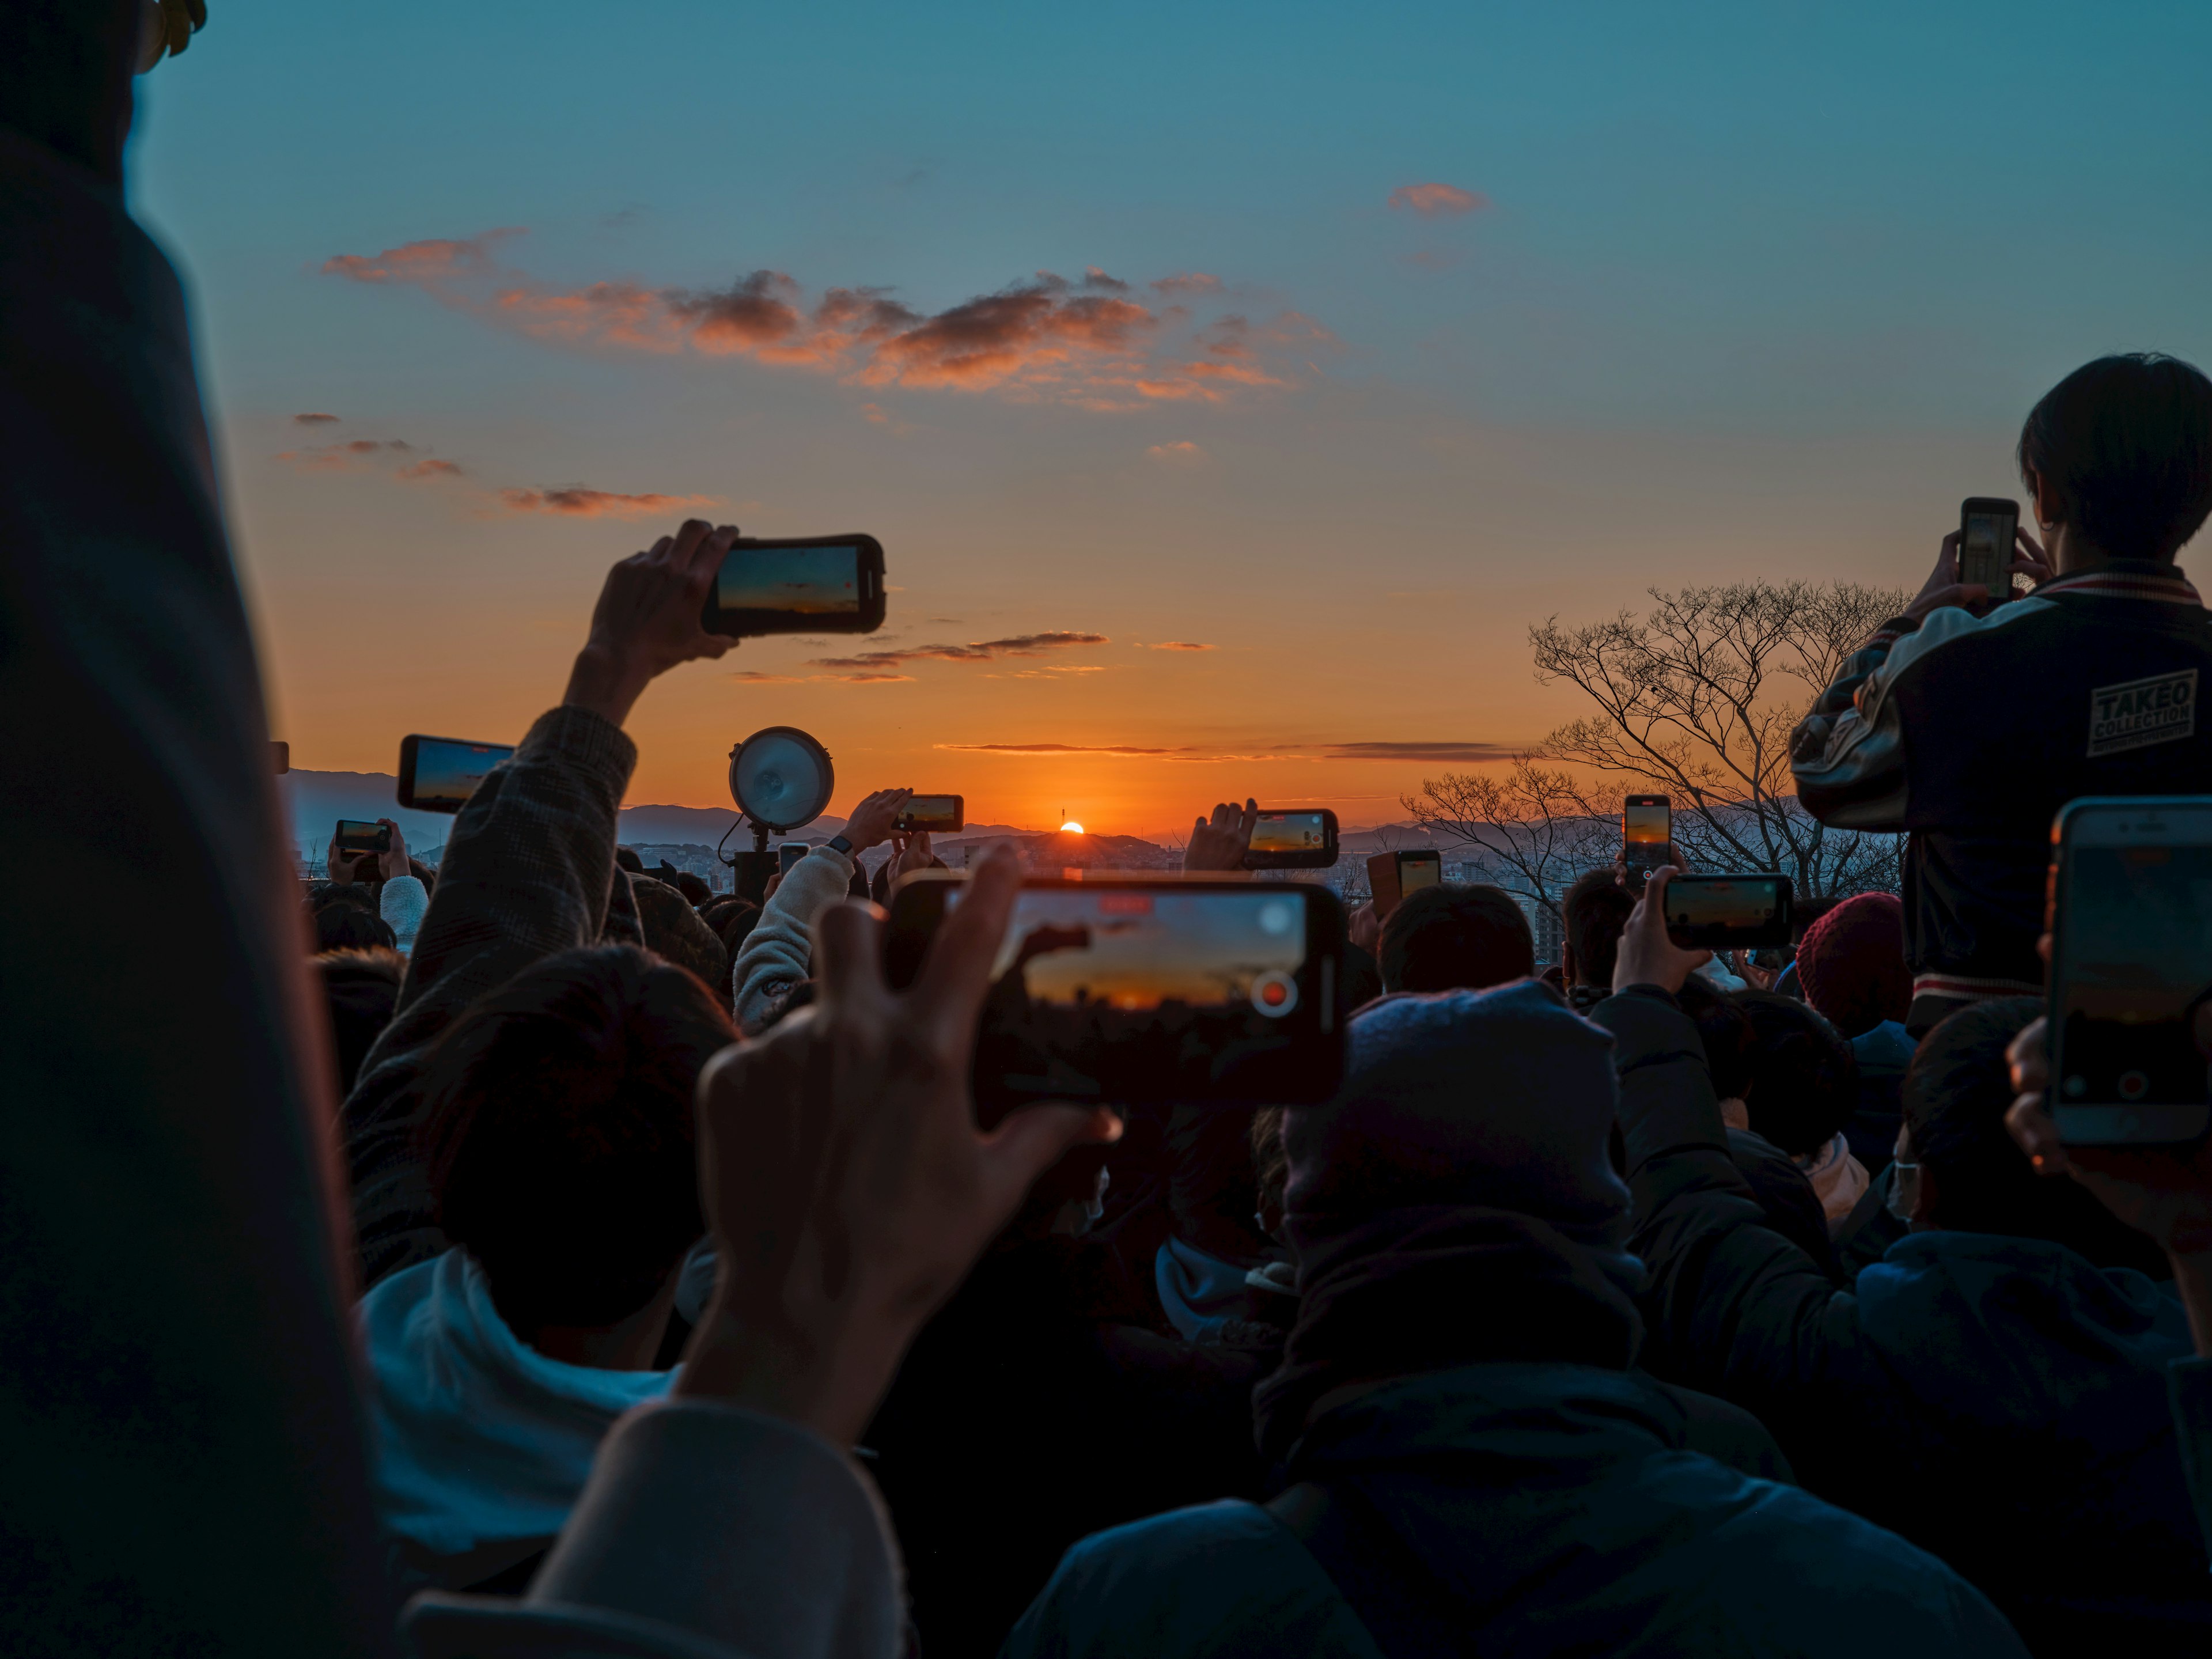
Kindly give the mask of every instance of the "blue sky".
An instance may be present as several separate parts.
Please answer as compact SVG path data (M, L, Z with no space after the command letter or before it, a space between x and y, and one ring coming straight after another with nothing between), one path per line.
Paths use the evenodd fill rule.
M1527 624L1632 605L1647 585L1771 574L1916 585L1963 495L2017 494L2008 452L2033 397L2088 356L2142 348L2212 361L2212 117L2202 88L2212 9L2176 6L1132 6L1110 9L392 4L362 11L219 0L208 31L143 84L135 203L189 272L239 534L281 717L302 766L379 767L410 728L509 740L555 694L599 569L665 525L502 507L506 489L700 496L763 533L871 530L890 556L893 647L1083 630L1111 641L1087 658L1007 665L1019 686L939 661L877 687L816 679L795 645L747 647L744 684L702 668L641 708L641 798L711 802L730 739L783 720L823 732L852 786L969 787L971 816L1001 822L1074 793L1096 828L1157 828L1172 800L1267 787L1372 820L1427 766L1327 760L1329 745L1398 738L1510 747L1577 711L1528 673ZM1218 278L1185 331L1248 319L1269 383L1103 410L1045 392L863 380L863 373L528 333L489 310L494 287L572 295L603 283L707 295L756 270L788 274L808 308L830 288L874 288L927 316L1050 270L1079 283L1094 266L1159 319L1178 272ZM326 261L508 228L475 291L320 275ZM303 464L304 445L398 439L410 447L358 465ZM1432 216L1389 204L1394 190L1446 184L1480 204ZM415 489L391 470L427 456L462 469ZM1133 641L1213 646L1160 655Z

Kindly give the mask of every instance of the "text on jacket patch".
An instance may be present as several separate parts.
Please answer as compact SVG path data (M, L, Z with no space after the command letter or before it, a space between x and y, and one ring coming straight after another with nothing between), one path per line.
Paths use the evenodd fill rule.
M2192 737L2194 730L2197 670L2191 670L2148 678L2093 690L2087 757L2091 758Z

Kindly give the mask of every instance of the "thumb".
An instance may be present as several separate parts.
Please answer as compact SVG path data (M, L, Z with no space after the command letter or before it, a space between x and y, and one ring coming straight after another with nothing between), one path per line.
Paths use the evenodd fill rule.
M1054 1104L1018 1110L981 1144L984 1188L996 1212L1011 1216L1037 1178L1074 1146L1085 1144L1109 1144L1121 1138L1122 1121L1108 1109Z

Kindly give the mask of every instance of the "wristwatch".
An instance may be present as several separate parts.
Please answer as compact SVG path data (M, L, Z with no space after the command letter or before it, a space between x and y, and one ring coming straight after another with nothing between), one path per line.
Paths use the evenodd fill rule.
M834 836L825 844L829 848L849 858L854 855L854 848L848 839L842 833Z

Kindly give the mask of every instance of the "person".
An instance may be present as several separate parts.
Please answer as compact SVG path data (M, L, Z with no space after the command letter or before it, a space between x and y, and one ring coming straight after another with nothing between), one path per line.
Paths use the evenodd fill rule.
M1849 830L1905 832L1906 956L1914 975L1910 1029L1922 1033L1952 1007L1979 997L2037 993L2050 827L2057 808L2075 797L2192 793L2212 771L2212 724L2197 719L2197 687L2212 681L2212 619L2174 560L2212 510L2212 382L2191 365L2157 355L2100 357L2069 374L2030 410L2019 440L2017 461L2044 542L2021 529L2011 570L2038 580L2033 594L1974 611L1994 596L1959 580L1957 532L1945 537L1933 573L1913 603L1851 655L1790 739L1791 767L1800 800L1822 823Z
M329 1012L337 1088L331 1100L342 1101L357 1079L362 1062L394 1012L405 970L405 960L396 950L380 946L325 950L312 958Z
M311 918L313 951L318 956L341 951L372 950L397 952L397 935L389 923L356 904L342 899L319 907Z
M1431 887L1409 895L1392 912L1382 926L1376 956L1385 992L1430 992L1456 988L1480 989L1534 975L1534 939L1519 904L1500 888L1485 884Z
M1652 1369L1672 1380L1723 1395L1768 1425L1808 1488L1899 1533L1945 1559L2003 1607L2033 1647L2057 1649L2100 1628L2112 1642L2153 1646L2204 1627L2211 1588L2164 1407L2165 1366L2189 1341L2180 1307L2140 1272L2106 1263L2142 1257L2077 1207L2032 1201L2037 1184L2001 1127L2009 1102L2004 1047L2034 1010L2022 999L1956 1013L1923 1041L1905 1084L1906 1140L1899 1168L1918 1164L1918 1182L1898 1186L1914 1229L1844 1290L1765 1222L1726 1153L1725 1127L1703 1065L1682 1091L1624 1096L1622 1125L1637 1222L1631 1244L1651 1272L1641 1304L1651 1333ZM1654 945L1651 957L1669 975L1630 1006L1670 1003L1690 953ZM1663 943L1664 926L1648 898L1629 930Z
M1808 1180L1825 1218L1824 1226L1831 1230L1849 1217L1869 1184L1866 1170L1851 1154L1844 1133L1859 1098L1856 1057L1850 1046L1819 1012L1802 1001L1771 992L1747 990L1714 1000L1715 1018L1698 1020L1723 1121L1733 1132L1749 1132L1788 1157Z
M641 931L647 947L666 960L690 972L704 984L719 991L729 983L731 962L725 946L681 892L660 880L649 877L631 881Z
M842 831L799 860L772 887L732 962L731 976L732 1003L738 1028L750 1036L774 1024L793 988L809 978L813 922L831 905L849 896L865 901L869 896L858 855L890 838L894 822L913 793L909 788L872 791L854 810Z
M655 1363L669 1324L678 1266L702 1233L691 1101L701 1068L736 1035L718 994L687 970L624 944L552 954L476 1002L446 1030L425 1073L423 1139L436 1224L453 1248L378 1281L358 1311L373 1386L376 1498L404 1583L511 1588L551 1543L583 1485L605 1432L625 1410L665 1393L672 1373Z
M1259 816L1255 800L1249 798L1241 809L1231 802L1217 803L1210 816L1198 816L1184 849L1181 867L1188 872L1241 870Z
M1585 1010L1610 994L1618 942L1636 901L1613 868L1594 868L1576 879L1563 896L1562 977L1572 1004Z
M1796 963L1802 999L1826 1018L1850 1043L1858 1068L1858 1099L1844 1131L1850 1153L1872 1174L1888 1163L1900 1123L1902 1080L1916 1045L1905 1025L1912 998L1911 975L1905 963L1904 906L1893 893L1865 893L1845 899L1824 914L1804 934Z
M431 1108L426 1084L439 1046L474 1002L552 957L601 944L643 945L634 887L615 861L617 812L637 755L621 725L650 680L685 661L720 657L732 641L705 633L681 605L702 602L705 586L737 532L693 520L609 571L561 704L538 718L511 757L489 772L456 817L395 1017L369 1054L342 1115L364 1286L443 1255L452 1243L440 1225L422 1134ZM532 981L550 1000L562 997L557 977Z
M1353 1018L1344 1087L1328 1105L1286 1110L1286 1223L1297 1260L1302 1303L1280 1366L1254 1394L1255 1433L1283 1490L1266 1505L1235 1499L1171 1512L1091 1537L1072 1550L1006 1644L1008 1659L1485 1651L2016 1654L2018 1644L1989 1602L1939 1563L1893 1535L1801 1492L1693 1451L1684 1400L1635 1372L1642 1267L1628 1251L1629 1198L1608 1153L1620 1091L1680 1089L1697 1037L1671 1006L1608 1032L1569 1011L1547 987L1522 984L1384 999Z

